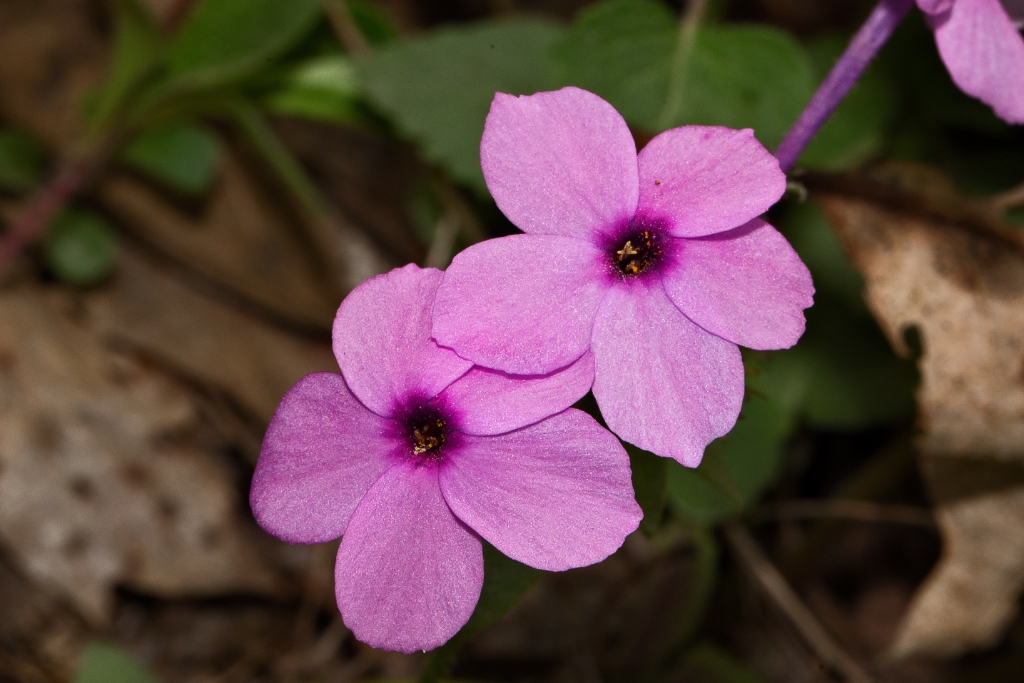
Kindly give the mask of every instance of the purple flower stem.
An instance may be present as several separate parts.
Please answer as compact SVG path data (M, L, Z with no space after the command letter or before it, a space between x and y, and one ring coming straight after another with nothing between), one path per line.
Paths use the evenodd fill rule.
M20 217L6 234L0 240L0 267L4 266L16 256L24 246L43 233L50 220L78 191L85 182L88 174L86 168L80 163L71 162L60 169L56 175L30 202Z
M775 154L783 171L788 173L809 143L856 83L867 67L914 4L914 0L881 0L866 20L818 90L779 146Z

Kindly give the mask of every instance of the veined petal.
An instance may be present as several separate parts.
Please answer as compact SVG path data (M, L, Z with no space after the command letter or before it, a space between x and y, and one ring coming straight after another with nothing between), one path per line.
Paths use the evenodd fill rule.
M1010 123L1024 124L1024 40L1007 12L998 0L956 0L950 12L933 21L936 44L953 80L960 89L992 107L997 116Z
M564 367L577 360L589 347L594 315L610 284L603 252L591 243L572 238L546 235L513 235L478 243L458 254L445 273L434 303L433 335L439 344L453 349L461 356L482 366L514 374L545 374Z
M268 428L252 481L250 502L256 521L269 533L290 543L319 543L341 537L360 499L391 463L389 456L392 444L386 435L390 430L390 421L371 412L352 395L341 376L330 373L317 373L303 378L285 395Z
M481 164L488 188L502 212L518 227L528 233L576 236L584 239L602 228L630 219L637 205L637 163L635 143L625 122L612 106L596 95L572 86L557 91L517 97L496 93L487 118L481 144Z
M731 430L738 416L744 392L743 368L738 346L707 332L685 317L668 298L659 281L644 287L619 287L611 291L599 310L594 330L593 346L596 362L596 373L593 392L609 428L626 441L662 456L671 457L690 468L698 465L707 444Z
M640 196L637 214L667 221L669 233L677 237L694 237L712 234L741 226L770 208L785 192L786 178L774 156L757 140L750 129L736 130L722 127L686 126L663 132L648 143L639 154Z
M491 437L466 437L459 450L440 471L440 485L450 507L459 518L507 556L534 567L556 571L597 563L618 549L627 535L636 529L643 514L634 499L628 455L616 438L588 415L573 408L518 431Z
M388 470L367 493L353 515L339 548L335 575L337 600L344 622L360 641L377 648L407 652L434 649L448 640L468 621L480 596L483 578L483 561L481 540L452 514L440 491L437 468L402 462Z
M459 431L476 435L495 435L518 429L563 411L584 396L591 388L594 377L594 355L588 351L570 366L545 375L511 375L495 370L490 370L477 366L454 382L436 398L458 417Z
M341 304L333 326L333 348L348 386L364 405L382 416L391 416L397 402L412 393L432 397L470 369L472 364L449 349L440 348L431 338L431 311L436 291L443 274L435 269L423 269L411 264L365 281L354 289Z
M809 271L783 236L768 223L757 218L741 228L703 238L683 240L670 268L663 274L663 284L670 299L691 320L710 332L737 344L760 350L789 348L801 337L805 327L804 309L812 305L814 289Z

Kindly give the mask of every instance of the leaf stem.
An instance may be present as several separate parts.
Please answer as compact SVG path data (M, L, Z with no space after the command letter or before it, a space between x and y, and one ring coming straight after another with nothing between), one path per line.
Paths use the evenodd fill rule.
M368 42L361 32L352 15L350 8L345 0L325 0L323 7L332 28L339 40L351 56L358 57L367 54L371 49Z
M856 83L872 60L888 40L897 26L913 6L914 0L881 0L858 31L846 49L779 146L775 154L783 171L788 173L813 138Z
M689 0L687 7L680 21L678 37L670 68L668 91L665 104L657 120L658 130L665 130L673 125L682 107L688 67L694 51L698 30L706 11L708 0Z

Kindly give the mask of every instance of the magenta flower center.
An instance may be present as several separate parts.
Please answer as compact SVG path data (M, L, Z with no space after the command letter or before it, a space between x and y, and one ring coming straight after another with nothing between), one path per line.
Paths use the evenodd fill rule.
M622 277L637 276L655 268L664 260L666 247L663 227L659 221L642 218L635 218L606 239L605 247L612 264Z
M449 421L445 415L435 407L424 404L410 406L404 411L405 415L401 418L404 426L404 438L413 456L422 460L434 461L441 460L445 453L446 442L450 442L450 431Z

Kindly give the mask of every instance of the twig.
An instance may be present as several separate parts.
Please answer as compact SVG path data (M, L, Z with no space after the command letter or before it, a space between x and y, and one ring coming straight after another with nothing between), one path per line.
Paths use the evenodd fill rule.
M334 32L348 53L354 57L362 56L370 51L370 46L353 19L349 6L344 0L325 0L323 7Z
M1024 252L1024 232L1010 227L993 218L990 212L977 204L962 200L942 200L894 188L876 181L868 180L853 176L816 173L807 173L801 178L810 190L869 201L888 209L929 221L949 225L988 238L995 239Z
M695 47L697 32L702 22L709 0L690 0L680 21L678 38L670 69L670 78L665 104L658 117L657 126L660 130L668 129L674 122L682 106L688 67Z
M46 186L41 189L30 202L20 217L0 241L0 268L4 267L30 242L43 233L50 220L87 181L92 164L81 161L72 161L64 165Z
M988 200L988 204L994 214L999 215L1010 209L1016 208L1024 205L1024 182L1015 187Z
M786 617L790 619L803 638L822 662L840 674L851 683L873 683L873 678L866 673L857 662L836 643L775 567L765 556L747 530L738 524L733 523L725 526L724 535L738 559L747 569L762 589Z
M936 526L930 511L920 507L907 505L883 504L870 501L834 499L832 500L795 500L776 503L754 510L749 516L750 522L831 518L835 518L867 522L877 522L901 524L931 528Z
M424 259L424 267L443 269L449 264L452 257L452 253L459 230L461 221L457 212L448 208L442 214L437 222L429 249Z

